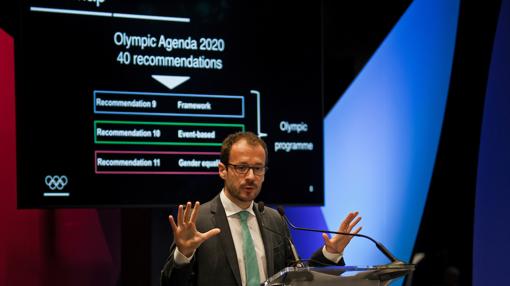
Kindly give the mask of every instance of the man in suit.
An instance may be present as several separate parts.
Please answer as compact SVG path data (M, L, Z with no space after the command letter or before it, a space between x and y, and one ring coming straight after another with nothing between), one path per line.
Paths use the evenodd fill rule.
M265 142L251 132L240 132L228 136L223 142L219 167L219 175L224 181L224 186L219 195L202 206L197 201L192 209L190 201L185 206L179 205L177 221L170 215L169 219L174 238L169 257L161 273L161 285L232 285L247 286L258 285L277 272L295 261L289 242L290 235L286 224L274 209L266 208L261 213L254 201L261 189L266 169L268 151ZM331 238L323 233L324 245L312 255L311 260L317 264L344 265L342 254L352 236L336 235ZM339 227L340 232L358 233L362 227L352 230L361 219L355 211L349 214Z

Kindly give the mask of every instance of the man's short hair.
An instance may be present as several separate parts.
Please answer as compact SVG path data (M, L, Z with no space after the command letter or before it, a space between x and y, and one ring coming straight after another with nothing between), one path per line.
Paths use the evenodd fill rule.
M236 132L238 133L231 134L225 138L222 144L221 149L220 161L224 164L229 164L229 158L232 147L234 144L242 140L246 140L249 145L256 146L262 146L265 152L265 163L267 166L268 160L268 151L266 143L260 138L252 132Z

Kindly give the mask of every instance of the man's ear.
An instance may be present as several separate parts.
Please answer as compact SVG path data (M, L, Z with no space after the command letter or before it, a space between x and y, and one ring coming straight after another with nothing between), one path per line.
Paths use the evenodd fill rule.
M226 166L221 162L218 164L219 172L219 176L223 179L225 179L227 170Z

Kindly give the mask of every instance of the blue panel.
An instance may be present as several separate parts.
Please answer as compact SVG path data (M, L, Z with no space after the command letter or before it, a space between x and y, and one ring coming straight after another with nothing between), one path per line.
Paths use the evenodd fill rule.
M325 194L326 204L322 211L328 228L335 229L350 210L359 210L363 216L363 233L374 236L394 252L397 257L406 260L410 258L424 206L431 177L439 139L447 95L453 56L459 6L459 1L418 1L413 2L358 76L325 119ZM348 264L355 265L379 264L388 262L369 241L358 240L352 242L345 254ZM303 211L296 210L290 215L296 224L321 226L322 219L317 212L303 208ZM298 243L298 249L308 253L309 242ZM305 224L305 218L310 221L310 214L317 217Z
M480 145L476 197L473 260L473 285L508 285L507 265L510 254L510 213L509 209L510 197L510 72L510 0L503 0L495 40L488 81Z
M319 229L328 229L320 208L321 207L288 207L285 211L290 220L297 226ZM291 230L292 237L301 258L306 259L322 245L324 241L320 233L301 231L295 231Z
M414 1L406 12L325 120L326 186L326 206L322 209L329 228L335 228L344 215L350 210L359 210L364 217L363 232L378 239L402 259L409 260L418 230L432 174L448 91L454 47L459 6L459 1ZM367 242L358 240L353 242L346 252L350 264L376 264L388 262Z

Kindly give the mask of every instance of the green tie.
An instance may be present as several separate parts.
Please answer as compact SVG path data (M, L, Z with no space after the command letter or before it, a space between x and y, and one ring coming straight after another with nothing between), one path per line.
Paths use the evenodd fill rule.
M243 254L245 267L246 279L246 286L260 286L260 277L257 259L254 245L247 223L247 219L250 212L244 211L239 212L241 223L243 239Z

